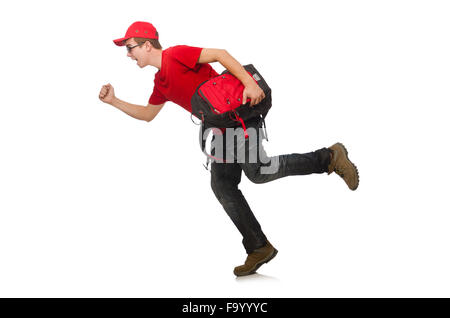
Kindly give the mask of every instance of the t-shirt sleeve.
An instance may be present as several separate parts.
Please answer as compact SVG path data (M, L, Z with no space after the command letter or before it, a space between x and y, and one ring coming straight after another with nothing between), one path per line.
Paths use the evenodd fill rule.
M155 85L152 93L149 99L148 103L154 105L159 105L164 103L169 100L157 89L156 85Z
M171 53L172 57L176 59L187 67L193 69L197 63L203 48L183 45L180 45L173 48Z

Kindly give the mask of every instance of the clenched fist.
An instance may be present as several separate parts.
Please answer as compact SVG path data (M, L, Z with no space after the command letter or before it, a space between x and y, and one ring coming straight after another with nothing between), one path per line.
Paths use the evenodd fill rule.
M114 89L112 85L108 83L107 85L103 85L100 92L99 97L99 99L103 102L111 104L113 100L115 98Z

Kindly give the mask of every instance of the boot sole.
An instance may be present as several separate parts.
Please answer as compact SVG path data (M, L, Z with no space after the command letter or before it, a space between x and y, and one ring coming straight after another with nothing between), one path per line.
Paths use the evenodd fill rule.
M258 263L256 264L254 269L248 272L240 273L237 274L235 273L236 276L245 276L253 274L264 264L269 262L277 255L278 251L278 250L274 248L274 252L267 258L262 260Z
M346 158L351 164L354 168L356 172L357 182L356 181L356 186L353 188L348 187L353 191L356 190L358 188L359 184L359 174L358 170L356 166L348 157L348 152L344 145L341 143L337 143L337 145L341 146L344 150Z

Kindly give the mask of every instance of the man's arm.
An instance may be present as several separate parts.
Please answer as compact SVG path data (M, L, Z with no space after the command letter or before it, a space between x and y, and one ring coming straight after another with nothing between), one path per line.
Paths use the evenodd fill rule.
M142 120L149 122L153 120L165 104L165 103L159 105L155 105L149 104L147 106L135 105L116 98L112 101L111 105L121 110L132 117L137 119Z
M265 97L265 95L261 88L257 85L253 79L247 72L239 62L224 49L217 49L203 48L199 58L198 63L210 63L218 61L232 74L238 78L244 85L245 87L243 94L243 105L247 102L247 98L251 99L250 107L257 104Z
M155 105L149 104L146 106L135 105L124 101L117 98L114 93L114 89L111 84L103 85L99 95L100 100L113 106L119 109L132 117L140 120L144 120L148 122L154 119L159 112L161 110L165 103L159 105Z

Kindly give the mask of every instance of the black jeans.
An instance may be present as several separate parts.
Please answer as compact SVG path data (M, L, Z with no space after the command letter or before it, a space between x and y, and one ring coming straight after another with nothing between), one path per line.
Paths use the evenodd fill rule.
M303 175L326 172L330 161L330 151L327 147L309 153L301 154L297 153L268 157L263 148L262 143L264 136L260 120L247 123L247 128L254 128L257 137L256 141L242 138L234 137L235 142L230 144L231 139L223 136L223 146L218 143L218 136L214 134L212 142L212 154L216 155L220 146L222 150L221 159L230 158L235 160L229 160L225 163L216 160L211 163L211 186L215 195L243 237L243 244L248 254L265 245L267 239L245 198L238 187L243 170L249 180L257 184L268 182L291 175ZM245 160L237 153L240 151L245 154Z

